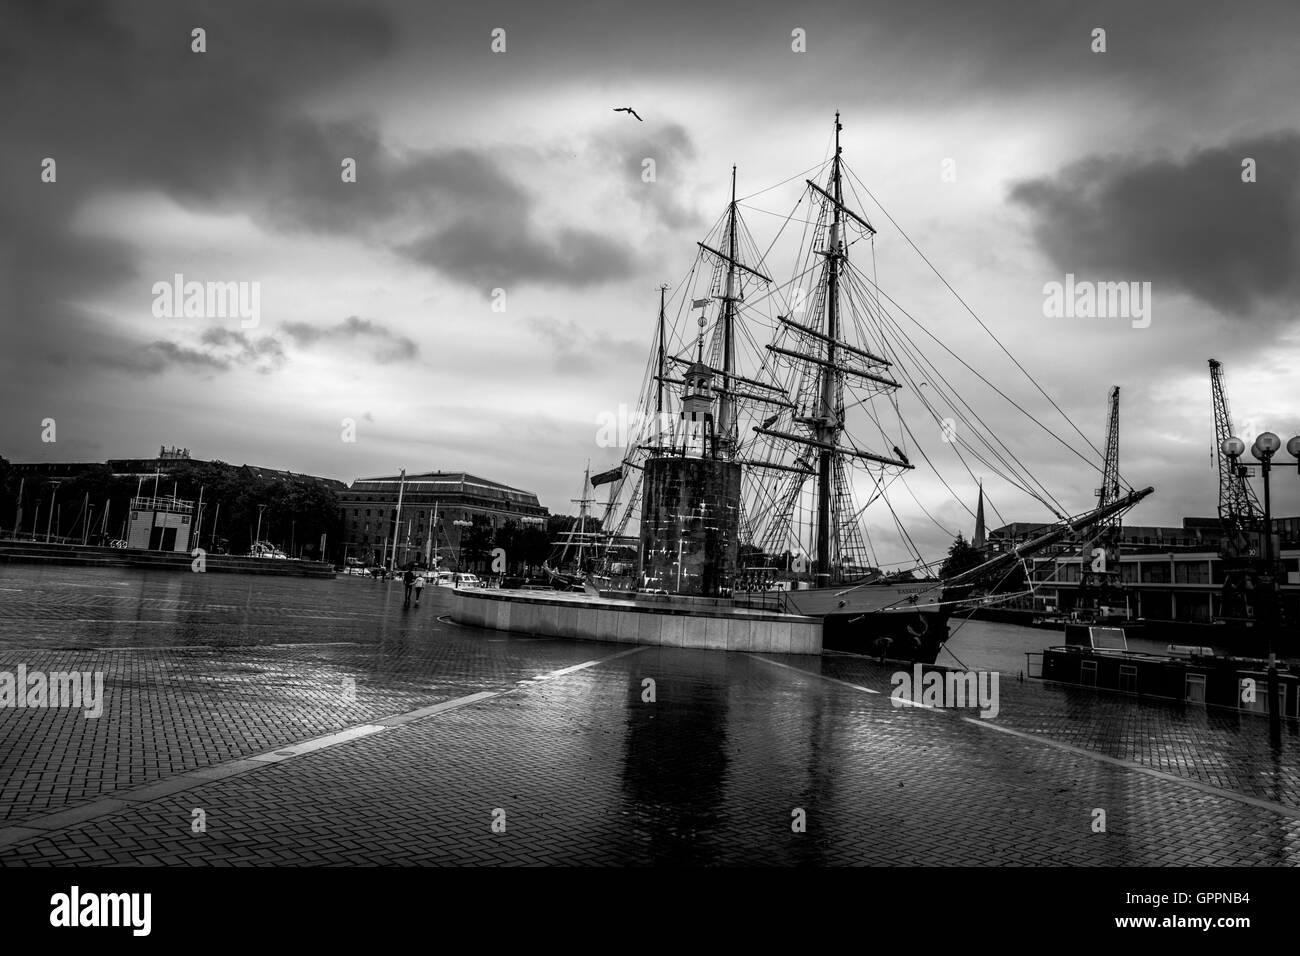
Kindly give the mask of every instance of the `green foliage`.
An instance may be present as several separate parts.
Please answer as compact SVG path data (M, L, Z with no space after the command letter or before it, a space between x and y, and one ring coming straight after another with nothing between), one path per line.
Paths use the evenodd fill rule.
M473 526L464 529L460 541L460 550L467 567L472 567L484 561L488 556L493 544L494 534L490 523L486 517L481 515L473 515Z
M548 559L551 549L550 538L547 532L537 525L529 525L520 530L517 536L519 557L526 568L530 569L541 565Z
M967 542L960 533L949 549L947 558L941 567L939 576L945 579L961 573L979 565L984 559L983 554Z
M261 538L304 558L319 559L320 534L327 534L327 550L341 554L343 525L338 491L327 482L306 476L260 476L252 469L220 462L177 461L158 477L114 476L108 464L95 464L54 486L54 481L28 478L23 487L24 530L30 533L38 501L47 509L52 490L61 508L62 534L80 536L83 504L89 494L89 539L94 540L108 508L107 538L124 537L132 497L175 497L198 504L201 491L204 510L200 545L210 551L244 554L252 545L258 518L258 505L266 505L262 518ZM0 528L12 530L19 483L8 462L0 458Z

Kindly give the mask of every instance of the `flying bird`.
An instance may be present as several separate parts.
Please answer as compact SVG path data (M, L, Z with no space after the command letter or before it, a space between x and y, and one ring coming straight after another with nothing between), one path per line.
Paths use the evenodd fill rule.
M638 121L643 122L642 118L637 114L635 110L629 107L625 107L621 108L614 108L613 111L620 112L627 112L638 119Z

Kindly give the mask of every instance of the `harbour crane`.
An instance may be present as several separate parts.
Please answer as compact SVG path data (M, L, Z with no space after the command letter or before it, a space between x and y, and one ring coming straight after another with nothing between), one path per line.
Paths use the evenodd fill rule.
M1095 600L1100 611L1100 605L1118 585L1119 577L1121 518L1118 514L1096 525L1091 529L1082 555L1083 561L1079 590L1080 599ZM1098 508L1104 508L1119 500L1122 494L1119 472L1119 386L1112 386L1109 393L1107 426L1101 486L1096 491Z
M1215 423L1215 453L1218 465L1219 481L1218 514L1224 534L1223 551L1226 556L1250 556L1259 552L1255 537L1263 531L1263 511L1247 477L1246 468L1227 456L1223 450L1223 441L1234 434L1223 378L1222 364L1211 357L1209 363Z
M1221 363L1214 359L1208 359L1215 419L1215 453L1217 457L1219 477L1218 513L1223 532L1221 551L1223 582L1218 619L1247 623L1270 615L1276 597L1274 572L1262 558L1262 536L1267 533L1263 510L1249 482L1247 467L1224 453L1224 440L1233 435L1233 425L1228 405Z

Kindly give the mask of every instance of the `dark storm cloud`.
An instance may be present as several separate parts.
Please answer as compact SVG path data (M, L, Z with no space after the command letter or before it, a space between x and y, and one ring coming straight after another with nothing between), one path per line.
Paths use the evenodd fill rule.
M403 10L403 37L413 44L434 45L443 53L434 68L449 78L472 75L477 88L501 92L530 83L561 61L566 81L596 81L611 90L608 107L631 105L651 124L662 103L642 86L646 77L698 82L706 88L725 76L728 93L717 109L752 109L753 103L825 107L861 103L871 108L939 102L961 109L991 94L1030 95L1094 85L1138 89L1140 97L1185 103L1242 76L1243 56L1257 79L1287 71L1300 21L1300 7L1290 0L1244 0L1229 7L1172 0L1092 0L1084 5L1074 0L987 0L978 4L947 0L829 0L793 5L783 0L712 4L670 0L648 4L526 4L503 2L416 5ZM510 45L504 54L485 58L491 29L506 28ZM1092 29L1107 30L1107 52L1092 53ZM793 54L791 31L806 31L807 53ZM617 93L625 82L643 90L634 103Z
M281 214L267 196L292 178L286 168L297 163L301 183L304 151L333 139L332 159L344 144L358 152L375 148L362 129L349 140L338 131L286 116L286 102L372 61L390 47L391 29L382 14L333 3L308 2L195 4L34 2L8 3L0 38L0 109L6 122L6 148L0 156L0 257L0 295L21 319L24 354L54 363L87 365L96 351L113 367L153 373L181 363L216 370L246 361L244 348L201 351L166 342L145 345L103 330L102 323L71 303L130 280L137 272L133 248L126 242L88 238L77 233L73 217L88 199L118 189L160 189L187 205L237 209L243 204ZM208 31L208 53L191 53L190 30L200 24ZM249 345L264 370L283 360L264 344ZM57 182L40 183L41 160L48 156L57 162ZM329 179L340 182L336 159ZM302 201L286 200L292 212Z
M1290 132L1248 139L1197 151L1183 159L1094 156L1069 166L1053 176L1019 183L1012 188L1009 198L1032 212L1036 241L1058 269L1086 278L1152 282L1155 294L1166 288L1189 293L1229 316L1253 311L1265 299L1300 302L1300 134ZM1257 182L1242 182L1242 159L1251 158L1257 162Z
M521 283L553 283L578 287L593 285L625 277L633 272L633 259L630 249L604 235L584 229L562 228L550 236L538 235L523 224L485 220L477 217L463 219L399 249L411 258L436 269L450 279L485 291L500 287L508 290Z
M225 372L237 367L245 367L266 374L283 365L287 359L280 343L271 336L253 338L242 333L219 327L206 329L200 336L201 348L194 348L163 340L157 340L147 344L118 343L94 357L96 361L106 367L135 374L154 375L177 369L212 373Z
M155 375L177 367L195 370L226 371L230 366L230 361L201 350L180 346L174 343L160 340L139 349L117 355L102 356L102 360L106 366L133 373Z
M283 365L288 360L280 342L272 336L253 337L224 327L215 327L205 330L199 339L212 355L232 366L238 365L253 368L262 373L267 373Z
M703 221L698 211L690 206L683 194L690 179L687 164L695 158L696 152L692 139L684 127L676 123L661 127L655 123L648 129L631 120L632 125L616 132L612 131L597 140L593 148L604 161L621 169L627 197L649 209L662 224L670 229L697 228ZM654 180L646 182L646 159L654 161Z
M408 337L397 334L382 324L353 315L333 326L319 326L304 322L290 322L281 324L280 329L299 346L308 347L323 342L352 342L362 338L374 344L373 358L381 364L416 358L419 352L418 345Z
M582 287L622 278L634 271L632 249L606 235L586 229L562 226L544 231L536 222L535 202L520 185L503 172L489 153L467 149L456 150L421 154L392 171L392 187L406 208L419 207L427 219L436 219L447 224L394 247L397 252L436 271L453 281L485 291L495 287L510 288L526 282Z
M527 219L528 197L484 154L460 148L398 154L386 146L368 117L317 119L303 112L301 100L382 62L392 52L397 28L389 11L346 4L309 2L159 3L56 2L10 3L0 40L0 106L6 118L6 149L0 157L0 179L9 184L31 182L34 188L0 190L0 290L26 320L29 353L58 356L86 322L68 302L108 290L135 274L135 252L129 244L77 236L73 219L87 200L117 190L157 190L201 212L244 213L269 230L370 236L378 245L414 243L418 261L462 280L477 267L510 273L505 281L549 281L582 285L628 271L629 254L604 248L596 234L525 226L504 239L467 226L468 252L449 231L420 235L428 221ZM58 183L39 184L40 160L49 155L58 163ZM190 31L197 25L207 30L207 53L192 53ZM341 160L356 160L356 183L341 182ZM390 362L411 351L403 340L380 354Z

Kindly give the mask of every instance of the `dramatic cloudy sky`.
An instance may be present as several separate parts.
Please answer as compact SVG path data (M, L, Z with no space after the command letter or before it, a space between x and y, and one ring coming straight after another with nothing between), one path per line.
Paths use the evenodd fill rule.
M0 30L0 305L5 329L0 363L0 453L16 461L150 455L161 444L187 445L196 456L352 478L395 470L464 469L536 491L552 510L568 510L588 458L599 468L617 455L595 443L597 416L635 402L651 336L657 285L678 280L725 202L730 165L740 165L743 194L773 185L825 159L833 110L844 111L846 156L878 199L1068 414L1100 445L1107 387L1122 385L1124 476L1159 491L1130 521L1167 524L1215 509L1206 357L1224 361L1238 422L1295 435L1300 357L1300 7L1293 2L777 3L598 3L10 2ZM887 222L878 221L881 284L938 335L974 349L973 321L922 268ZM1042 286L1065 277L1152 282L1154 301L1148 329L1121 319L1047 319ZM261 325L245 329L236 318L155 318L152 285L179 273L192 280L260 282ZM1024 437L1025 462L1073 508L1085 508L1097 479L1050 442ZM1291 469L1277 477L1280 512L1300 510L1300 483ZM767 210L786 210L799 181L752 201ZM1043 519L1043 511L1004 495L1007 518ZM750 230L763 239L778 220L747 209ZM1014 433L1024 420L990 405L986 415ZM341 158L357 160L357 183L340 182ZM207 53L191 53L191 28L207 30ZM57 443L41 443L43 418L57 420ZM641 182L642 158L656 158L657 182ZM43 158L57 160L57 182L41 183ZM1240 181L1244 157L1257 161L1257 183ZM1107 30L1105 54L1090 51L1094 27ZM506 30L506 53L491 52L492 29ZM356 442L341 442L342 419L357 421ZM806 30L807 53L791 51L793 29ZM492 289L506 290L506 311L492 311ZM943 160L955 160L956 182L940 180ZM645 123L610 108L632 104Z

